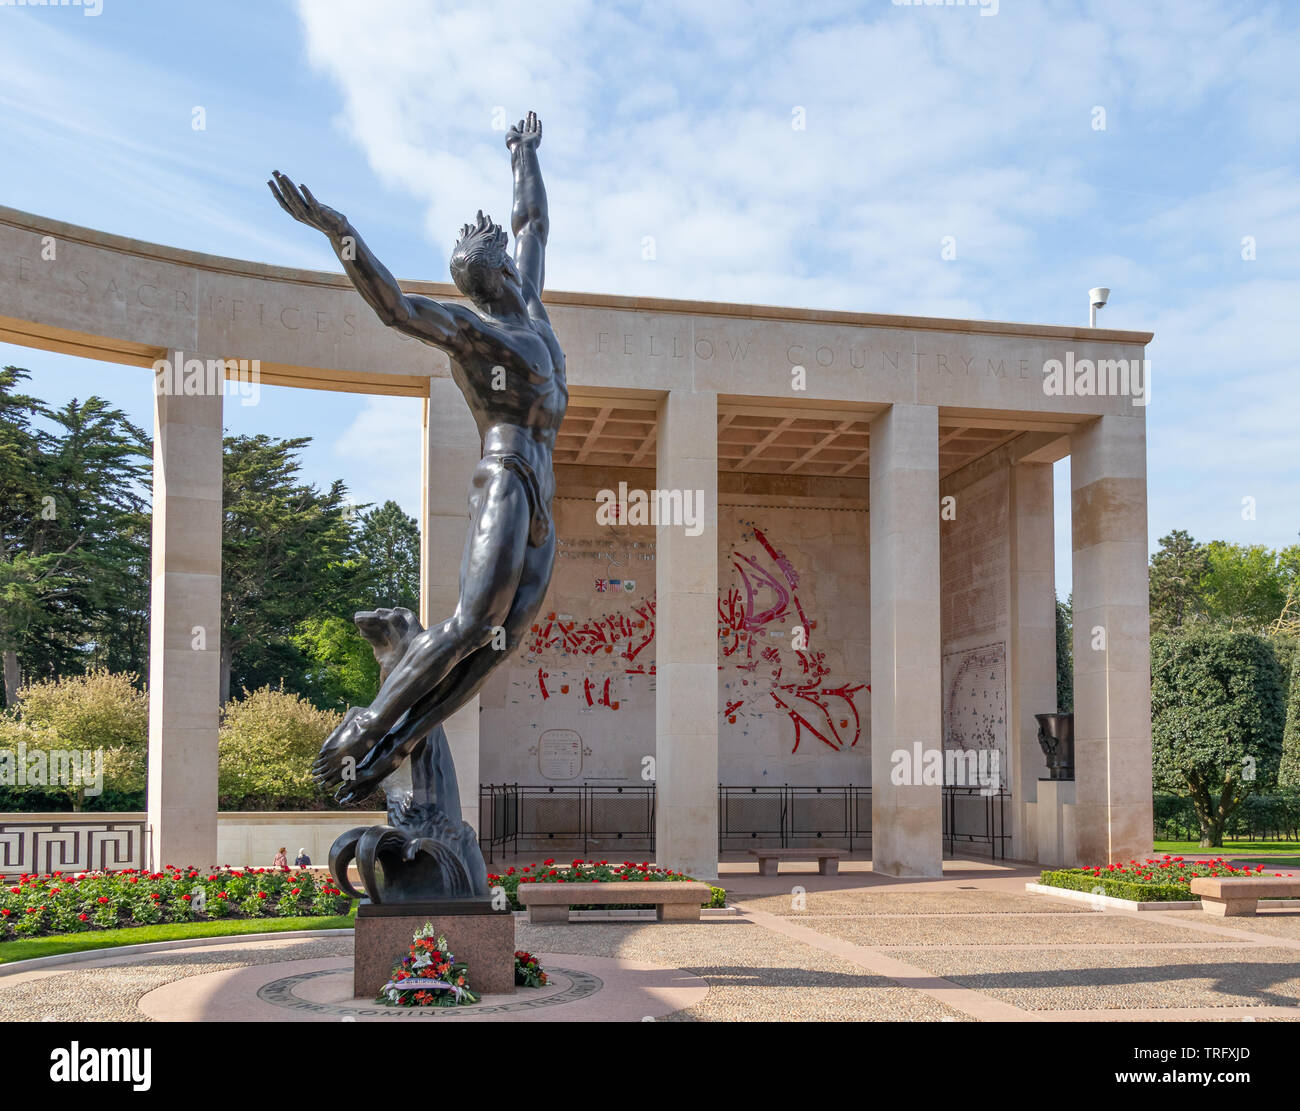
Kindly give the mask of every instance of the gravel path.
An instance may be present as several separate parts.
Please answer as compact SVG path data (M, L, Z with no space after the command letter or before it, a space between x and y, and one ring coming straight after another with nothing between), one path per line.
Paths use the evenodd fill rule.
M517 935L520 946L545 952L615 957L682 968L706 980L711 988L704 1002L668 1017L678 1021L785 1021L964 1020L965 1015L919 993L902 988L886 977L869 974L856 964L742 921L680 925L658 924L584 924L580 926L535 926L520 922Z
M1029 1011L1271 1006L1300 1007L1300 960L1295 950L1234 946L1229 949L1184 948L1155 950L1093 946L1084 948L1005 949L927 950L884 950L906 961L969 988Z
M64 968L37 971L12 978L0 978L0 1021L150 1021L137 1007L139 999L152 990L185 977L261 964L352 955L352 937L279 940L221 945L221 939L214 939L215 949L187 949L130 959L127 963L106 965L80 964ZM112 960L111 950L106 952L105 960Z
M859 877L844 876L839 888L791 894L733 894L732 903L773 916L748 920L742 915L688 924L591 921L551 927L517 920L517 946L549 954L605 957L686 970L710 984L706 999L661 1021L968 1021L1001 1004L1040 1018L1056 1012L1139 1012L1178 1018L1194 1007L1241 1014L1254 1007L1293 1008L1269 1017L1300 1022L1300 911L1274 911L1247 918L1211 919L1199 914L1130 915L1005 889L985 886L964 876L944 890L864 887ZM0 978L0 1020L45 1021L72 1019L145 1021L136 1006L142 995L182 977L285 961L351 956L352 938L285 938L257 942L219 938L202 947L134 957L104 955L95 961Z

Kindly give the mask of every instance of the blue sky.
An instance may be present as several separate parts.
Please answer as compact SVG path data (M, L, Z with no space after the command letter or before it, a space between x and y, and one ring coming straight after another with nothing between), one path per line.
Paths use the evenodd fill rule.
M993 17L967 7L904 7L885 0L799 4L714 2L470 4L385 0L230 0L218 5L139 0L106 0L98 17L77 8L0 8L0 204L163 244L288 265L338 269L323 239L284 217L263 183L279 167L347 214L398 276L442 280L456 229L480 207L504 218L511 188L500 123L535 108L547 125L542 157L552 204L550 288L1049 323L1084 322L1090 285L1113 288L1101 324L1154 331L1149 419L1150 542L1181 526L1198 538L1289 546L1300 532L1300 358L1293 338L1300 294L1300 4L1143 0L1001 0ZM229 431L314 436L306 471L318 483L342 476L362 502L395 497L414 512L418 494L419 402L269 389L258 407L227 406ZM54 402L97 391L149 424L149 379L140 372L0 345L0 359L33 369L36 392ZM1058 467L1058 583L1068 592L1067 485ZM956 238L956 259L941 258L943 237ZM656 259L642 258L643 237L655 237ZM195 106L205 109L205 130L190 126ZM1256 499L1255 520L1241 516L1246 496Z

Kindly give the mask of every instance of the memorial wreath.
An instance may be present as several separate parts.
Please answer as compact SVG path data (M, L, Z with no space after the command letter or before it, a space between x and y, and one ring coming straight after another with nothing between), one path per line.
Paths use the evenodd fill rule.
M456 1006L476 1003L480 998L468 987L468 967L463 963L457 963L445 937L438 934L433 925L427 924L414 934L408 955L394 968L390 980L380 989L379 1002L400 1006Z

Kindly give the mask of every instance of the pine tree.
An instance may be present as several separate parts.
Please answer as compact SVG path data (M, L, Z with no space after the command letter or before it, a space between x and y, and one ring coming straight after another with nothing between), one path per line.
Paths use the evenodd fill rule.
M1070 713L1073 709L1072 617L1072 595L1064 602L1056 600L1056 665L1057 713Z
M22 674L51 677L105 664L133 671L143 671L147 601L148 531L144 491L150 453L148 436L102 399L73 400L54 412L36 398L17 393L18 384L30 377L27 371L7 366L0 374L0 590L0 648L3 652L6 704L13 705Z
M418 524L394 501L388 500L382 506L363 515L355 542L362 569L358 584L359 595L357 601L359 608L405 607L418 614L420 595L420 533Z
M1151 557L1149 575L1151 629L1153 633L1177 630L1203 611L1201 591L1203 582L1211 568L1206 546L1197 543L1185 530L1175 530L1160 539L1160 550Z
M224 706L236 688L252 689L284 679L293 689L304 690L306 659L292 641L302 621L347 611L359 570L345 509L346 486L336 479L325 492L300 481L298 453L311 438L278 439L259 435L226 437L223 476L223 534L221 700Z

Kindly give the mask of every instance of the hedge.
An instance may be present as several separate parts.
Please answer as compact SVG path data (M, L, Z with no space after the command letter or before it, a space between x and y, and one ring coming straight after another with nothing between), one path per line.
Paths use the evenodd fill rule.
M1283 751L1277 780L1281 786L1296 789L1300 794L1300 651L1292 649L1289 688L1287 698L1286 721L1283 734Z
M1197 899L1190 891L1191 880L1201 877L1253 876L1263 874L1264 866L1235 865L1221 858L1205 861L1186 861L1183 857L1166 854L1162 857L1089 868L1046 870L1040 874L1039 884L1141 902L1190 901Z
M1224 832L1227 836L1257 840L1300 840L1300 789L1284 789L1272 793L1249 795L1225 823ZM1154 836L1156 840L1199 840L1201 831L1192 800L1184 795L1156 793L1153 798Z

